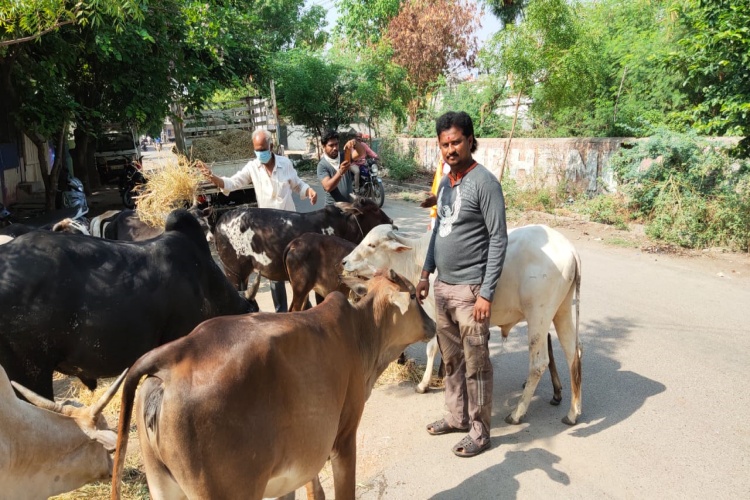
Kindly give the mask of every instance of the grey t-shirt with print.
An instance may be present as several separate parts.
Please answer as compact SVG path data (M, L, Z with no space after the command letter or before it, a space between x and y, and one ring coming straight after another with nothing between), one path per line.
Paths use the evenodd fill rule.
M347 171L341 178L336 188L330 192L326 192L326 205L332 205L336 202L342 201L345 202L352 202L351 195L353 191L353 180L351 171ZM325 154L323 154L317 166L317 178L321 181L327 177L333 177L339 169L332 166Z
M481 284L480 295L491 302L503 267L508 240L505 213L504 199L500 183L494 175L481 165L477 165L452 186L448 175L444 176L438 188L437 220L432 235L423 269L431 273L438 269L437 279L450 284Z

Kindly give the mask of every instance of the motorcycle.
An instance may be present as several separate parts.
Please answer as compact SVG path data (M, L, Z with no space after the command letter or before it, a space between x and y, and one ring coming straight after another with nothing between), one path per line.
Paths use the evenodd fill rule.
M61 192L62 207L67 208L76 209L77 213L84 216L88 211L88 206L83 184L78 178L68 175L66 187L67 189Z
M0 204L0 228L2 228L15 223L16 221L12 214L5 207L1 202Z
M126 163L120 178L119 190L124 206L129 209L134 209L136 204L135 198L138 193L138 186L142 185L146 183L146 179L142 171L142 167L139 162L129 161Z
M379 169L376 160L372 158L368 158L365 165L360 166L360 185L359 190L355 193L359 196L369 198L377 203L379 207L383 206L385 197L384 188L382 181L378 175Z

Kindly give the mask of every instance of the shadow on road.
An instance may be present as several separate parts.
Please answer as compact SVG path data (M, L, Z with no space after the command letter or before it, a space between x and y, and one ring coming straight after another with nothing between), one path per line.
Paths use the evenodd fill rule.
M484 499L513 498L517 496L520 485L516 477L528 471L539 470L545 472L550 479L564 485L570 485L570 477L565 473L556 469L555 465L561 461L560 457L540 448L536 448L526 451L510 451L506 453L504 459L501 463L488 468L467 479L455 487L432 496L430 500L451 500L461 498ZM498 437L492 439L493 446L500 445Z

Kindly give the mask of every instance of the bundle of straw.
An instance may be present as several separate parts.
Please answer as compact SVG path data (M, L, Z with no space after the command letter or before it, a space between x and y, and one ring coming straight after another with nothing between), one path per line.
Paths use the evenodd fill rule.
M141 186L137 199L136 213L141 220L152 227L163 227L169 213L175 209L190 207L194 201L197 189L203 178L198 169L185 156L179 156L177 162L169 161L160 168L144 172L147 182Z

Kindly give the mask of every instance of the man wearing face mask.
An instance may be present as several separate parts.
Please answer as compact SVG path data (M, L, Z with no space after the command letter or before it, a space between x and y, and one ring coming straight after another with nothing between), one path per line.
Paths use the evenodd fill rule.
M221 177L214 175L208 167L202 162L198 161L196 165L205 177L222 190L223 194L228 195L231 191L243 188L252 182L259 208L267 208L291 211L296 211L295 205L291 195L292 191L302 194L314 205L317 200L317 194L310 186L300 179L290 160L283 156L279 156L272 153L272 135L266 130L256 129L252 135L252 140L256 158L250 161L239 171L231 177ZM271 290L276 312L287 312L287 303L285 282L275 282L271 281Z

